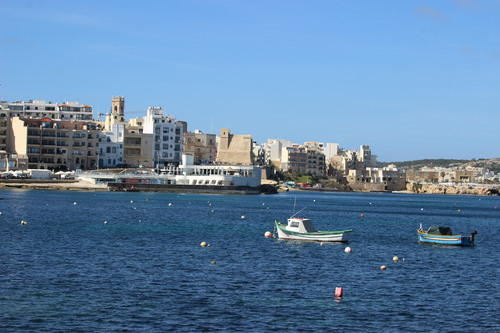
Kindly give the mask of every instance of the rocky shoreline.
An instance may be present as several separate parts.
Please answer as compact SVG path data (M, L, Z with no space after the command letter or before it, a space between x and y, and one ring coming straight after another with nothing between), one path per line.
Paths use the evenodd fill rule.
M467 185L455 185L451 186L447 185L431 184L426 184L408 183L406 190L396 191L392 191L392 193L415 194L430 194L453 195L472 195L485 196L500 195L500 186L495 188L481 187L475 187ZM280 187L278 192L299 191L310 191L333 192L360 192L373 193L373 191L354 191L324 188L294 188ZM381 193L391 193L388 191L382 191Z
M499 195L499 188L489 188L485 186L458 185L450 185L430 184L426 184L408 183L406 192L413 193L437 194L460 195Z

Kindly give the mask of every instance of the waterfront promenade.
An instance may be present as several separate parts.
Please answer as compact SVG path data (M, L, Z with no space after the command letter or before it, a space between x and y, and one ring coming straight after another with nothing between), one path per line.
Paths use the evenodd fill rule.
M17 188L26 189L38 189L61 190L88 191L107 191L108 189L107 185L99 184L94 184L86 181L78 180L27 180L11 179L9 180L0 180L0 189L13 189Z

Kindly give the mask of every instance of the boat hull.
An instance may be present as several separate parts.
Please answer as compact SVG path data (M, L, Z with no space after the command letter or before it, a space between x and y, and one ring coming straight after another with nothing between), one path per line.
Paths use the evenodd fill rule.
M418 241L422 243L429 243L446 245L465 246L472 246L473 242L471 236L453 235L440 235L430 234L423 232L418 231Z
M334 231L326 232L321 232L321 231L306 233L300 233L286 230L283 226L276 224L277 235L279 239L294 240L310 241L327 242L348 242L350 233L353 231L351 230Z

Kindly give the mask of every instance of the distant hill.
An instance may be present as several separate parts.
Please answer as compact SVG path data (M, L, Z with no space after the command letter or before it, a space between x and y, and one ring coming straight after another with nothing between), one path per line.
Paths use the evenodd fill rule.
M431 168L436 167L451 168L455 167L464 168L468 166L477 167L481 167L486 168L496 173L500 173L500 158L495 158L493 159L480 159L466 160L444 159L427 159L410 161L398 162L377 162L377 167L383 167L392 164L396 165L397 168L405 170L418 169L424 167L429 167Z

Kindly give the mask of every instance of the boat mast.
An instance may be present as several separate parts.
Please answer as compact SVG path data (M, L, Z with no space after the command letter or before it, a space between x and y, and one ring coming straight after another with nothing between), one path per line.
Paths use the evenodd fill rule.
M291 216L290 218L292 218L296 215L298 214L306 208L306 206Z

